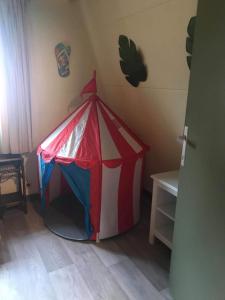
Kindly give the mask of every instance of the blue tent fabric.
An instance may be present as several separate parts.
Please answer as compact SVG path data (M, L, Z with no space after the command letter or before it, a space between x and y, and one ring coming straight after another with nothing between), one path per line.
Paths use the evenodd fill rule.
M84 208L85 212L85 227L88 237L90 237L93 231L90 220L90 171L85 169L80 168L73 163L69 164L70 165L66 165L58 164L65 178L76 197L80 201ZM53 160L47 164L40 156L39 158L40 180L41 202L41 207L43 211L46 207L46 199L45 195L46 189L48 185L55 165L55 161Z
M45 163L43 159L40 156L39 162L39 166L41 174L40 183L41 191L41 207L43 210L46 206L46 199L45 195L46 189L50 180L52 172L54 168L55 163L52 159L52 161L48 163Z
M90 213L89 215L90 209L90 171L85 169L83 169L77 166L73 163L72 163L68 165L64 165L60 164L60 168L69 185L73 192L84 207L85 213L85 226L88 237L90 237L93 231L90 221Z

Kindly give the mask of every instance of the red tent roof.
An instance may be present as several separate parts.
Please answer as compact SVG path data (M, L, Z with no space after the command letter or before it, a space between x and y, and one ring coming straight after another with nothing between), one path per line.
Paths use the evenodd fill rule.
M143 155L143 151L147 150L147 146L138 139L119 117L114 114L106 104L102 102L96 94L97 89L96 84L95 73L93 78L83 89L81 95L92 93L85 102L68 116L39 146L38 152L46 162L54 159L59 162L64 163L68 163L75 162L82 167L87 167L96 162L102 161L104 163L109 165L113 163L114 165L125 159L129 159L130 157Z

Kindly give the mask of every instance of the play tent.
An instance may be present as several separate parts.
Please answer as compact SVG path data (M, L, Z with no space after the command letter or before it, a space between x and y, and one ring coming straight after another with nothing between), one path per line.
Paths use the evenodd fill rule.
M104 102L97 96L96 82L95 77L86 85L81 93L82 97L86 96L86 100L74 111L54 130L50 134L40 145L38 149L40 184L42 207L45 208L46 204L46 191L55 164L58 164L62 173L73 192L82 204L85 212L85 229L89 239L102 239L110 237L126 231L138 222L140 213L140 202L141 184L143 164L143 158L147 148L131 131L120 118L116 116Z

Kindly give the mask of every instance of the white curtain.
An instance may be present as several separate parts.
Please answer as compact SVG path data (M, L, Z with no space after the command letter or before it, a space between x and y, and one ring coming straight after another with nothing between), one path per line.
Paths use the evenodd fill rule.
M25 153L32 150L32 137L31 118L30 95L30 85L29 64L27 43L26 34L26 10L27 0L0 0L0 153Z

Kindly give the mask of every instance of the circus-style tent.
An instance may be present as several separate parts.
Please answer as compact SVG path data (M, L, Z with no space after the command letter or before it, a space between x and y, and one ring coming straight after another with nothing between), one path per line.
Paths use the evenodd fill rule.
M97 96L96 82L95 77L84 87L81 95L86 97L84 103L74 111L42 142L38 148L40 182L42 203L42 207L45 207L46 200L45 195L54 166L58 164L63 175L73 192L84 208L85 216L85 228L88 238L93 240L107 238L126 231L138 222L140 211L140 202L141 184L143 164L143 158L147 148L131 131L117 115Z

